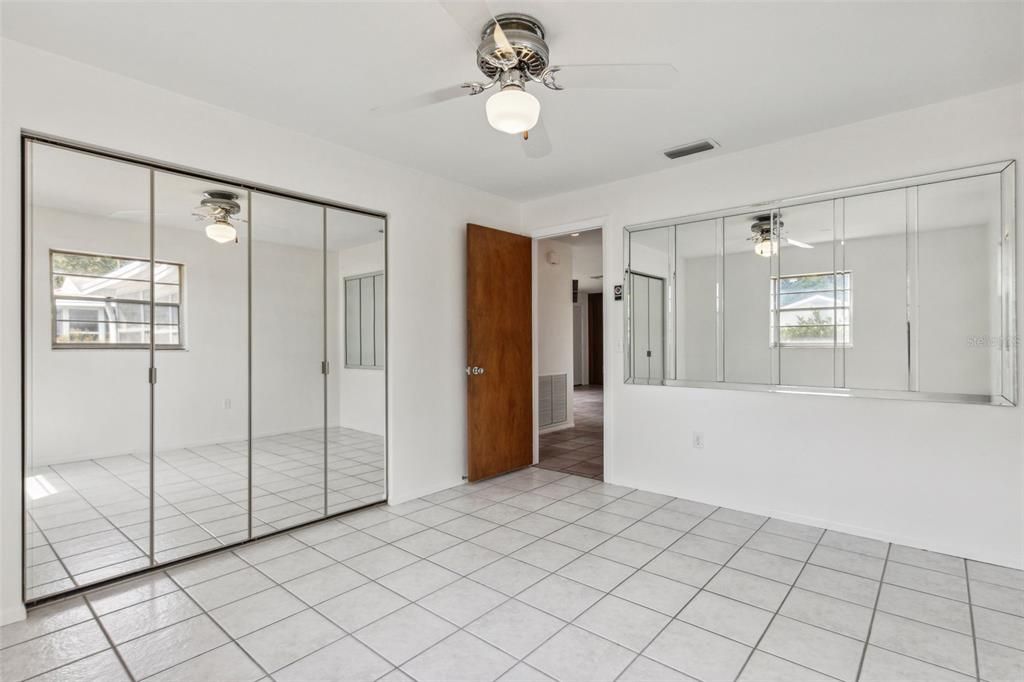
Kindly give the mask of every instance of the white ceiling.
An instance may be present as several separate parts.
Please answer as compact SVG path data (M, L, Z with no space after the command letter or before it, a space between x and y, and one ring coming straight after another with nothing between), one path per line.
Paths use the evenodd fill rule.
M517 139L489 129L484 116L484 97L464 98L414 112L389 116L370 113L373 106L478 77L472 47L463 30L435 0L404 3L196 2L2 2L2 31L7 37L259 118L509 197L527 199L653 171L693 160L667 161L661 151L707 136L723 146L698 158L724 153L1024 80L1024 3L952 2L870 3L492 2L493 11L526 10L545 23L554 63L669 62L680 72L679 88L668 91L550 91L534 86L555 150L541 160L524 158Z

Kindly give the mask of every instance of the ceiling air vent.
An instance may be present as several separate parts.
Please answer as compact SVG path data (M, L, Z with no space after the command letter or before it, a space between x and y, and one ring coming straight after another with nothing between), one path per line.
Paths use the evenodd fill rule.
M695 154L711 150L719 145L712 140L707 139L692 143L671 149L664 152L665 156L670 159L676 159Z

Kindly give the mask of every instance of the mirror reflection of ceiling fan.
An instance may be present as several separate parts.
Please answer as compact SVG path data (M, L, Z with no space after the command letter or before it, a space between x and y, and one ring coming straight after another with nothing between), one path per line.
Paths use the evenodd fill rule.
M777 213L774 225L775 239L773 239L773 230L772 215L768 213L756 216L751 226L751 235L748 239L754 242L754 252L758 255L764 257L770 257L778 251L778 242L782 241L789 245L805 249L814 249L813 245L783 236L784 223L781 219L781 214Z
M526 156L535 158L547 155L551 149L550 139L540 117L540 101L526 89L528 85L541 85L555 91L588 88L617 89L666 89L674 87L679 72L670 64L599 64L551 65L544 26L534 17L519 13L492 14L483 0L460 2L442 0L440 4L454 21L470 34L476 53L476 64L486 80L470 81L374 108L377 113L401 113L465 96L474 96L496 87L496 91L487 100L485 108L488 121L493 128L509 134L522 136Z
M198 221L207 223L205 233L209 238L218 243L237 242L237 232L230 219L241 220L237 217L241 211L238 195L233 192L217 190L207 190L204 194L199 206L194 209L192 214Z

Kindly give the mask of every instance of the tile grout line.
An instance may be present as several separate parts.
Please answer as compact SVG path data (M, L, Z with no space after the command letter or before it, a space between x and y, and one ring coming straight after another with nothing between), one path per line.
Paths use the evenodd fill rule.
M594 606L602 601L605 597L609 596L613 596L612 592L630 579L640 571L642 570L643 566L647 565L658 557L666 551L668 551L667 548L664 548L655 555L641 566L636 568L630 566L630 568L634 568L633 572L621 580L617 583L610 589L604 592L602 596L598 598L595 602L586 608L570 620L564 622L565 624L539 644L524 655L520 659L524 664L528 665L532 668L535 667L526 662L526 659L556 637L567 628L571 626L576 627L585 631L589 633L624 649L632 654L634 652L630 649L601 635L592 632L575 624L576 619L577 620ZM665 507L665 506L673 501L673 498L667 501L656 507L652 508L652 511L643 517L639 519L634 519L632 523L621 531L620 533L642 521L644 517L645 518L655 511L657 511ZM609 540L616 537L619 537L619 534L612 534L610 537L594 546L591 550L582 553L581 556L584 556L591 553L593 549L595 549ZM592 589L597 589L590 586L575 580L566 576L558 576L563 578L591 588ZM623 669L623 671L629 668L636 659L637 653ZM562 620L561 618L541 609L537 609L537 610L552 616L560 620ZM703 517L702 521L715 512L719 508L716 508ZM560 568L558 570L564 569L564 567L577 560L580 557L577 557ZM524 602L519 603L523 603L532 608L538 608ZM550 575L558 575L557 572L551 571L553 572L549 572ZM630 603L636 603L629 600L624 601L630 601ZM621 499L626 496L624 496L617 499ZM544 674L547 675L547 673L543 673L543 671L540 671ZM548 577L546 577L541 580L544 580ZM524 590L530 588L524 588L523 592ZM671 623L671 616L669 621ZM647 606L642 608L648 608ZM655 609L649 609L653 611ZM619 676L617 674L616 678ZM621 675L621 671L619 674Z
M980 682L980 665L977 640L974 613L974 607L971 595L971 583L968 563L966 559L963 559L965 583L967 591L968 603L968 612L970 621L971 633L971 638L973 650L975 670L975 678L977 682Z
M217 620L183 588L178 587L186 596L200 611L199 615L204 616L208 619L222 632L229 642L235 645L259 670L263 672L265 676L270 677L270 673L257 661L253 658L245 648L238 644L237 640L229 634ZM215 647L183 660L165 668L157 672L163 672L174 668L217 649L221 648L224 644ZM191 618L187 618L174 624L175 625L185 622Z
M759 647L765 636L780 613L783 606L796 587L796 585L809 563L812 556L820 545L822 539L828 530L822 529L814 545L803 562L793 581L789 586L783 598L779 603L765 627L751 649L739 670L734 680L738 680L743 673L753 656L755 652L759 651ZM797 664L809 669L814 670L808 666L803 664Z
M648 643L637 652L629 651L635 654L630 661L616 677L616 681L641 657L643 657L645 652L677 618L680 613L703 591L705 586L711 582L726 566L738 552L744 548L749 540L767 523L768 519L767 517L750 535L744 542L739 545L736 549L718 568L704 583L700 588L692 585L688 585L696 590L673 615L665 614L662 615L668 615L668 621L654 635L648 642ZM723 508L719 506L714 508L689 530L684 533L683 538L687 535L698 525L711 518L715 513ZM666 552L671 551L666 547L643 566L648 565ZM677 670L671 666L666 664L661 664L674 670ZM670 577L666 579L672 580ZM687 583L680 583L685 585ZM748 528L746 530L752 530ZM658 613L663 613L659 611Z
M83 601L109 644L111 649L120 663L125 672L128 676L131 682L135 682L136 679L132 671L130 670L104 624L97 614L90 601L83 596Z
M877 613L882 589L885 584L885 576L888 566L889 558L892 551L892 543L888 543L886 555L876 594L868 627L865 637L864 643L854 680L859 681L861 677L866 656L871 639L874 623Z

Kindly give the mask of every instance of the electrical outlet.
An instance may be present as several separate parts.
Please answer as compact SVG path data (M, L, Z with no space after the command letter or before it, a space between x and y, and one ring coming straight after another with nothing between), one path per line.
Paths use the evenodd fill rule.
M224 401L224 409L231 409L231 402L230 398L226 398Z
M692 444L694 449L704 449L704 434L701 432L693 432L693 437Z

